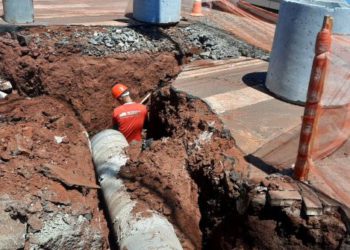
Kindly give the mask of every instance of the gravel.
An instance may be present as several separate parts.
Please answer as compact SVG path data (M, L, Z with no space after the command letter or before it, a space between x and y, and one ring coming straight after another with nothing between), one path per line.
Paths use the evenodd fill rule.
M119 27L108 27L98 28L94 27L86 28L72 28L68 32L54 31L56 32L49 31L38 37L32 39L38 46L48 39L55 42L55 47L71 47L80 50L82 54L93 56L105 56L117 53L123 53L144 52L148 53L165 52L171 52L188 56L191 60L206 59L218 60L228 58L236 58L240 56L245 56L267 60L269 58L269 54L242 41L224 32L217 28L201 23L193 23L186 26L182 25L166 28L151 26Z
M200 26L196 25L197 26L190 26L182 30L185 32L187 40L196 47L200 48L203 52L198 55L194 55L194 59L215 59L213 60L228 58L235 58L240 56L238 48L234 46L232 38L227 39L222 36L218 36L217 32L214 33L209 30L205 29Z
M244 56L262 59L266 60L269 58L269 54L260 49L259 49L231 36L224 32L212 27L202 24L197 23L189 26L183 29L184 32L188 41L197 47L201 48L204 51L198 55L194 55L194 59L211 59L215 60L229 58L236 58L240 56Z
M143 51L150 52L154 53L160 51L172 51L176 49L168 40L165 36L161 36L156 38L151 34L156 32L152 27L148 30L149 36L143 34L143 30L141 27L137 30L130 28L114 28L107 28L105 31L95 32L92 34L88 35L88 42L90 46L86 47L82 53L95 56L103 56L115 52L130 52Z

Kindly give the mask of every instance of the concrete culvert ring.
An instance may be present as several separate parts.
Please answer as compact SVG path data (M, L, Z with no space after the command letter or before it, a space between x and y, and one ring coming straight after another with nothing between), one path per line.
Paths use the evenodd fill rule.
M345 236L342 224L335 226L330 222L322 222L323 227L333 225L336 233L331 240L327 240L326 233L317 237L313 227L307 225L304 217L298 222L293 221L289 214L275 210L264 203L260 207L255 200L256 187L249 182L245 171L247 164L241 152L236 147L234 140L219 120L202 101L176 91L169 84L180 73L182 64L192 60L204 59L235 58L243 54L266 59L269 55L219 31L215 37L213 29L198 24L191 26L165 29L143 26L132 28L98 27L57 27L35 28L0 35L0 66L1 76L12 83L16 92L0 102L0 129L1 135L0 176L4 181L4 188L0 190L0 219L14 226L20 233L6 232L17 241L15 247L29 246L35 249L102 249L117 248L108 237L109 231L103 210L105 205L98 200L98 193L86 133L92 136L102 130L110 128L112 110L116 105L109 90L116 79L128 85L135 100L139 102L147 93L152 92L151 100L148 104L150 112L150 126L147 132L149 143L142 151L139 144L130 146L127 151L130 160L120 169L118 177L124 182L126 190L132 199L139 201L132 212L136 213L147 209L155 211L172 223L183 249L213 249L252 248L257 247L277 249L287 245L295 249L311 247L317 248L338 246Z

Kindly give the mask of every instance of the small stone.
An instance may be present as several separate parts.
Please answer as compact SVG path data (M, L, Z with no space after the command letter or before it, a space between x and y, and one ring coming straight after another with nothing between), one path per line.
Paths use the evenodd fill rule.
M7 96L7 94L1 91L0 92L0 100L5 99Z
M162 213L167 216L172 214L172 210L166 206L165 205L162 209Z
M92 38L92 39L89 40L89 43L94 45L98 45L99 44L96 40Z
M209 57L210 55L210 51L208 51L200 53L200 56L205 57Z
M54 136L54 139L57 144L61 144L63 141L65 136L61 137L63 136Z
M215 60L217 60L218 59L216 55L214 54L213 53L210 57L210 59Z
M230 174L230 178L233 182L237 182L241 177L240 174L234 171L231 171Z
M120 36L115 34L114 34L111 36L112 40L116 42L120 40Z
M0 248L3 249L24 249L25 243L26 228L26 224L21 223L19 220L13 220L8 213L3 212L4 210L4 202L0 202L0 211L2 211L0 214Z
M50 202L46 202L46 204L44 206L44 211L48 213L54 212L56 209L57 211L57 207L53 204Z
M33 215L35 216L30 216L28 222L29 225L33 232L37 232L41 230L43 226L42 223L42 221L38 218L40 217Z
M265 192L269 189L268 188L264 186L257 186L255 189L258 193Z
M131 36L130 35L127 39L128 42L134 42L136 40Z
M40 54L38 51L34 51L33 53L32 51L32 57L34 58L36 58L41 55ZM67 43L68 43L68 42L67 41Z
M28 36L17 34L17 38L18 42L20 45L21 46L28 46L30 43L32 39L32 36L26 35Z
M295 228L299 227L299 226L304 224L304 220L303 219L300 215L301 215L301 213L300 209L292 206L290 207L286 207L282 208L283 213L286 215L289 221Z
M84 217L89 221L91 221L92 217L93 217L91 213L87 213L89 214L85 214Z
M126 40L127 42L127 36L124 34L121 35L121 40L125 42Z
M25 154L29 155L32 153L33 143L33 142L29 133L28 135L30 136L24 136L21 134L17 134L13 137L15 137L15 141L11 142L9 148L11 151L11 155L14 156Z
M32 177L31 173L27 170L27 166L19 166L17 170L17 173L27 179L30 179Z
M5 93L10 94L12 91L12 84L8 81L2 81L4 82L0 82L0 91L4 92Z
M30 213L34 213L41 212L43 209L41 203L38 201L34 202L36 203L31 203L29 207L28 208L28 212Z
M264 193L260 193L258 194L253 196L253 198L251 200L250 206L252 207L253 211L257 212L261 211L264 207L266 202L266 194Z

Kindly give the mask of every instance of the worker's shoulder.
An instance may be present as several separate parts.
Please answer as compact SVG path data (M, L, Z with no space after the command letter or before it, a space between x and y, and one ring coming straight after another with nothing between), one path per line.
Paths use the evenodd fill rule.
M145 105L138 103L133 103L125 105L127 108L141 110L147 110L147 107Z
M127 103L129 104L124 104L119 106L115 108L113 113L115 114L119 114L126 111L138 110L143 112L147 112L147 107L145 105L137 103Z
M122 112L124 109L125 111L125 109L124 105L121 105L119 106L115 108L114 107L113 113L115 113Z

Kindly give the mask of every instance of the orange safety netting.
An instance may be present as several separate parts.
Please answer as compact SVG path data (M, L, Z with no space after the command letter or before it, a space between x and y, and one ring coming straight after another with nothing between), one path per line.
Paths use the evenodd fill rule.
M310 168L316 167L315 162L330 156L338 150L349 141L350 137L350 36L342 35L331 35L330 28L326 25L324 29L319 33L316 48L316 55L314 61L310 82L300 138L297 162L295 168L295 178L303 180L307 179Z

